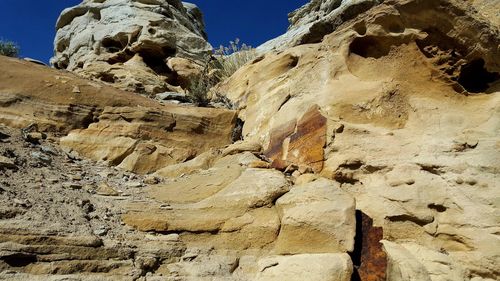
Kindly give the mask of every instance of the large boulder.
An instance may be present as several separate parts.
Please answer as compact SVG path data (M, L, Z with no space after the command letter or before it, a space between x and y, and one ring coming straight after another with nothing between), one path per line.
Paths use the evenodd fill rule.
M65 9L61 14L56 24L57 32L54 42L54 56L51 60L52 65L59 69L64 69L75 72L83 76L111 83L120 88L136 92L152 94L174 89L178 84L178 76L177 71L166 64L169 59L178 57L186 59L196 67L196 61L202 59L212 48L206 40L202 15L200 11L195 5L175 0L156 0L152 1L134 0L110 0L106 1L86 0L77 6Z

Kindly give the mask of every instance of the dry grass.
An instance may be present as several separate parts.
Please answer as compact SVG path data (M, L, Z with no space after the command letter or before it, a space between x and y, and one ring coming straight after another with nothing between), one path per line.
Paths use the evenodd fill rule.
M226 96L220 93L213 93L211 98L209 94L209 91L220 82L228 78L244 65L248 62L256 58L257 54L253 48L245 44L240 44L240 40L236 39L235 41L230 41L230 45L227 47L221 46L215 51L213 55L207 55L204 59L204 67L202 71L192 82L188 90L189 97L194 104L205 107L210 105L211 102L222 104L229 109L234 107L228 98Z

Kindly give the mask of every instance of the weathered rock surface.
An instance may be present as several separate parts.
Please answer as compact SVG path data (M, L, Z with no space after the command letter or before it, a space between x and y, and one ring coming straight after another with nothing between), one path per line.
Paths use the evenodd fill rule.
M304 185L294 187L286 194L277 200L276 205L280 215L281 227L279 235L276 243L275 251L280 254L317 253L352 252L354 248L355 220L355 202L351 195L340 189L339 184L325 179L321 179Z
M303 255L283 256L270 257L259 260L259 274L255 280L264 281L293 280L330 281L346 281L351 280L352 268L351 260L347 254L307 254Z
M184 162L211 148L220 147L231 142L232 129L236 119L234 112L225 110L194 108L174 108L164 109L133 107L105 107L99 117L99 122L91 124L88 128L73 131L67 136L61 139L61 145L82 155L97 161L101 160L129 171L144 174L153 172L170 165Z
M321 41L325 35L329 34L336 30L341 24L356 17L367 10L384 1L378 0L314 0L289 14L289 19L290 25L288 31L284 34L265 43L258 47L259 52L267 52L272 50L277 51L281 51L291 47L303 44L316 43Z
M192 68L196 64L193 60L197 60L212 49L207 41L201 12L195 5L177 0L157 0L153 1L121 0L96 1L86 0L77 6L65 9L61 14L56 24L57 34L54 43L55 55L50 62L58 69L66 69L86 77L110 83L119 88L135 92L153 94L175 89L179 84L178 77L185 77L184 68L178 69L170 62L167 66L167 61L184 58Z
M13 280L378 280L446 280L489 281L498 279L499 238L498 197L500 105L498 20L489 9L496 2L443 0L329 1L314 1L292 15L292 27L305 32L278 52L269 52L241 69L219 89L238 107L238 112L167 105L26 62L0 57L0 159L15 169L0 168L0 279ZM170 58L166 67L176 69L178 81L188 81L196 68L180 58ZM236 114L243 122L243 140L231 144ZM154 6L161 2L140 0L117 5ZM201 18L193 6L184 5L190 15ZM99 6L117 3L109 1L84 4Z
M61 139L61 144L69 153L76 152L80 155L97 161L101 160L129 171L140 173L151 173L170 165L186 161L212 148L217 148L231 143L232 131L237 118L235 112L221 109L182 107L175 105L163 105L148 99L79 78L73 75L56 71L43 67L29 65L27 62L1 57L0 64L6 69L0 75L0 122L13 127L24 128L34 124L42 132L50 132L60 134L69 134ZM79 94L71 90L76 85L82 90Z
M356 208L373 218L374 227L383 227L383 238L405 249L392 252L386 248L390 264L387 274L388 280L495 280L500 274L494 265L498 260L496 231L499 225L492 213L498 212L498 172L500 155L498 151L500 60L498 15L493 16L484 8L496 2L430 1L384 1L348 20L342 20L342 16L331 17L348 5L363 1L343 1L337 8L333 3L341 1L314 1L293 15L292 33L298 26L312 26L323 21L338 24L316 39L309 41L315 33L307 27L305 37L289 35L300 39L289 44L298 46L289 49L281 40L282 52L270 52L238 71L220 88L240 109L239 117L244 120L243 135L245 139L261 143L265 151L275 151L276 142L281 152L288 142L285 137L276 137L298 132L296 121L315 105L326 121L324 152L320 175L336 181L356 199ZM319 142L297 143L296 153L291 163L298 167L291 170L296 181L314 179L305 168L300 169L301 160L317 155L309 150ZM273 161L284 158L282 153L265 155ZM409 266L401 265L395 269L399 257L408 261Z

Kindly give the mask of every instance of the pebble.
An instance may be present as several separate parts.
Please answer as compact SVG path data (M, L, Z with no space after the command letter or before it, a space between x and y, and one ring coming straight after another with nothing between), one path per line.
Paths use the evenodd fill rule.
M9 158L2 156L0 156L0 169L6 168L7 169L17 169L17 167L14 162L14 161Z
M94 234L98 236L103 236L107 234L109 230L107 227L103 226L99 227L93 231Z
M31 206L31 205L30 201L26 200L23 200L15 198L14 200L13 198L13 201L14 205L19 207L30 208Z
M55 184L53 183L58 183L59 181L59 179L57 178L47 178L47 181L50 183Z
M107 196L118 196L119 194L119 192L107 184L107 183L104 182L100 184L97 189L96 192L98 195Z
M57 155L57 151L52 147L48 146L41 146L40 148L42 152L43 152L50 155Z
M25 140L31 143L35 144L39 144L42 139L46 139L47 136L43 133L37 132L30 132L25 135Z
M159 183L160 181L161 180L157 177L152 175L148 176L142 181L146 184L153 185L154 185Z
M72 175L70 176L71 180L76 181L80 181L82 180L82 176L80 175Z
M32 158L36 159L39 163L46 165L50 165L52 162L52 161L51 157L46 154L45 154L41 152L32 152L31 154Z
M466 182L467 184L472 185L472 186L477 184L477 181L474 179L468 179Z
M72 182L65 182L67 183L63 183L63 187L66 188L77 190L82 189L83 186L81 184Z
M136 182L135 181L131 182L127 182L126 185L127 187L132 188L138 188L143 186L144 185L140 182Z

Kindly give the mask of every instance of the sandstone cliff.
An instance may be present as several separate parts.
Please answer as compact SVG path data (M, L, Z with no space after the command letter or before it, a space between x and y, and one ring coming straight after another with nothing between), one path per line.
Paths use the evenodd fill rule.
M259 47L262 54L217 87L235 106L237 111L160 104L155 101L71 74L12 59L0 58L0 130L0 280L299 280L484 281L499 280L499 252L500 95L500 32L496 1L428 0L314 0L290 15L291 27L286 34ZM61 15L77 15L69 26L78 26L78 21L91 20L94 9L131 9L167 5L162 1L87 1ZM203 39L200 15L192 5L169 1L168 7L188 14L194 34ZM129 52L136 43L124 47Z

